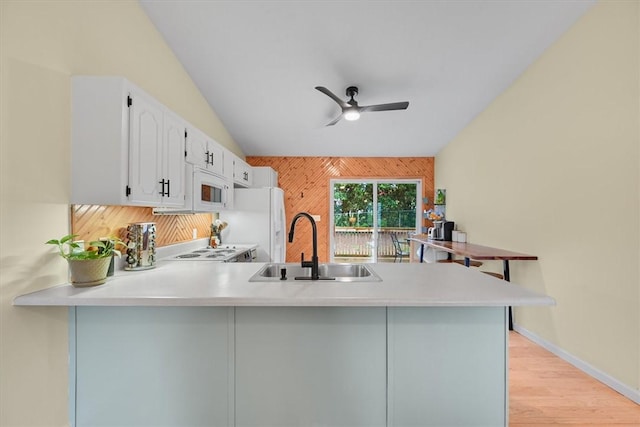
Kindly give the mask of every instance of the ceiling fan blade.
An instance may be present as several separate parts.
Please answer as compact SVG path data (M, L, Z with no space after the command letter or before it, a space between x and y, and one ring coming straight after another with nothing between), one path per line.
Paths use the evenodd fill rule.
M315 89L325 94L334 100L342 109L350 107L349 106L349 104L339 98L329 90L327 88L320 86L316 86Z
M366 106L359 107L359 111L362 112L384 111L395 110L403 110L408 108L409 102L395 102L397 103L380 104L376 105Z
M343 116L341 113L339 116L332 121L325 126L332 126L336 124Z

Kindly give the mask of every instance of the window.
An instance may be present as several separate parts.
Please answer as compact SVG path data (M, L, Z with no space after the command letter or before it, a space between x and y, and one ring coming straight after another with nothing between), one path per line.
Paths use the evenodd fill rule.
M406 239L410 232L416 232L420 223L421 182L417 180L388 180L331 180L331 204L333 208L331 214L331 262L394 262L396 254L391 235L396 234L400 240Z

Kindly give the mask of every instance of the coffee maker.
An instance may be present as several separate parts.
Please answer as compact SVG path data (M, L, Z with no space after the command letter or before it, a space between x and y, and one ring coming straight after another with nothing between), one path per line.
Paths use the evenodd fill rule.
M434 240L448 241L452 241L452 232L454 228L455 223L452 221L433 221L434 226L433 229L430 229L429 237Z

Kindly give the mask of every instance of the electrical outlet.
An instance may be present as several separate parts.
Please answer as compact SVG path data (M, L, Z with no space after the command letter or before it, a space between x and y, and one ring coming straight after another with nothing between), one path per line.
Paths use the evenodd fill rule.
M193 240L196 240L198 236L197 228L194 228L192 232L192 236Z

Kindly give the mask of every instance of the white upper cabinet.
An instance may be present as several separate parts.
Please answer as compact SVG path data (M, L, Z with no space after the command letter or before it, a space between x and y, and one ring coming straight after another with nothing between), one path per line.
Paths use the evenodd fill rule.
M244 188L251 187L251 183L253 182L253 168L246 162L227 149L225 147L224 152L224 173L227 180L232 183L235 188Z
M229 151L225 153L231 157L232 177L234 187L238 187L247 188L252 186L253 178L253 171L251 166L234 154Z
M219 144L197 129L190 126L187 133L186 150L186 161L195 166L206 170L217 175L224 176L224 149Z
M163 177L166 179L163 197L165 206L176 206L180 207L184 206L185 200L185 163L186 123L178 116L170 112L166 112L164 122L164 151L163 156L165 160Z
M129 198L131 202L136 203L156 205L161 203L161 195L158 189L158 182L162 175L162 140L164 131L163 126L163 111L157 104L150 102L133 89L130 93L131 104L130 110L129 169Z
M257 188L264 187L278 187L278 174L273 168L266 166L252 166L253 179L252 186Z
M250 187L253 183L253 170L251 166L246 162L237 156L233 160L233 182L236 187Z
M75 76L73 80L72 109L72 186L71 203L78 204L129 205L156 207L161 206L184 207L184 158L186 123L161 104L131 83L120 77Z

